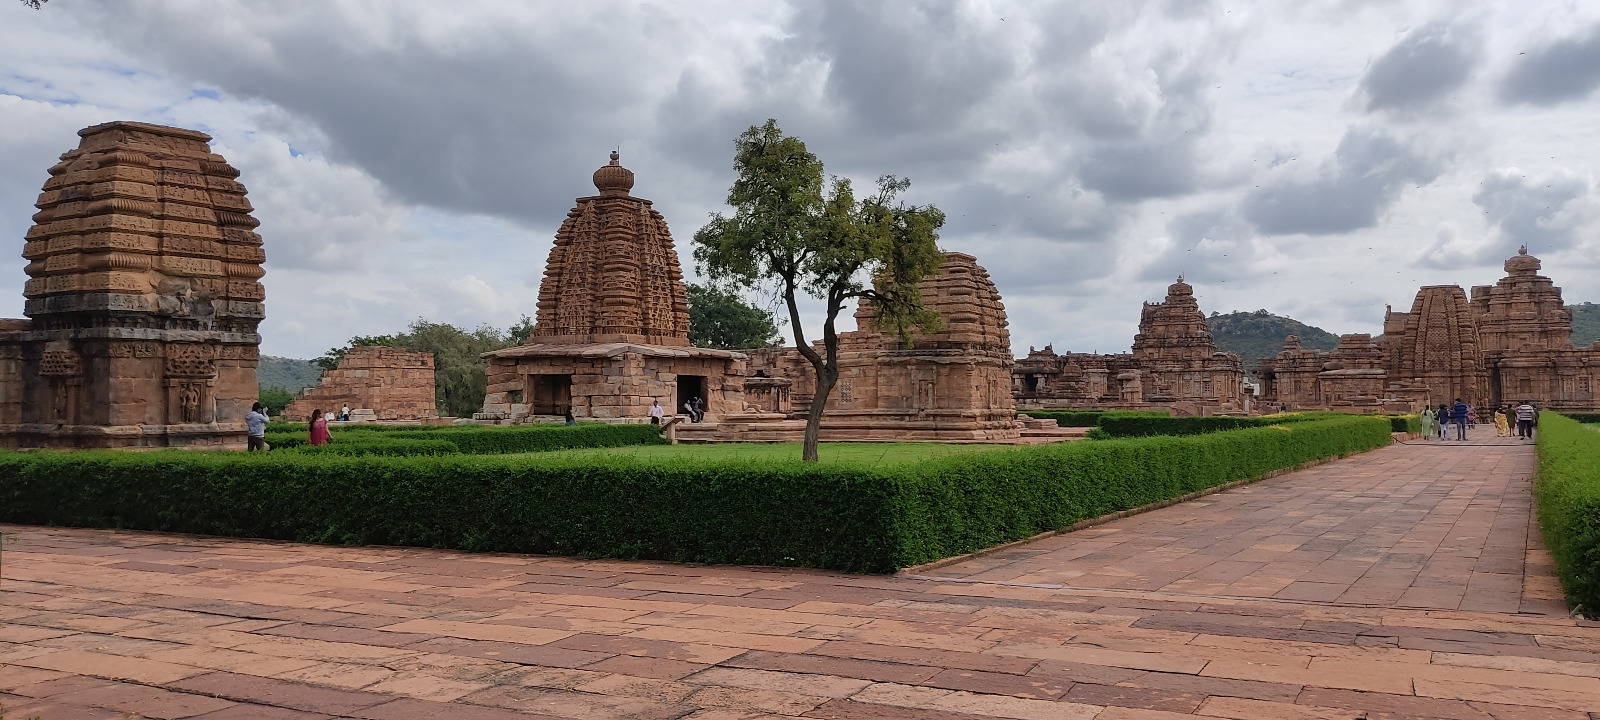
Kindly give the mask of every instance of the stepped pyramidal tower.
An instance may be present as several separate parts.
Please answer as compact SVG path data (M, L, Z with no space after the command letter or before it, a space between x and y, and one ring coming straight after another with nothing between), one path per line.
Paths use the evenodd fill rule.
M742 409L744 354L729 351L691 347L688 338L688 303L678 257L666 221L648 200L632 196L635 174L621 165L616 152L592 177L597 194L579 198L556 233L540 286L536 326L523 345L486 354L490 360L488 393L479 419L515 423L571 413L576 418L612 421L645 420L654 401L669 414L681 411L684 402L698 399L710 419Z
M112 122L80 130L81 143L50 169L22 255L28 260L24 320L0 320L0 443L14 447L244 447L244 415L257 397L258 326L263 318L263 245L237 170L209 149L209 135L191 130L133 122Z

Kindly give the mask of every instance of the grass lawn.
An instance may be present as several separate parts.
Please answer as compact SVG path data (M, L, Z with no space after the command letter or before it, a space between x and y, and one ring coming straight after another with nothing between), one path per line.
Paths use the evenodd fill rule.
M716 461L743 460L800 460L802 453L801 443L727 443L723 444L696 444L633 446L611 448L566 450L540 454L568 458L590 456L632 457L644 460L667 459L686 459ZM902 464L950 454L993 451L1006 451L1025 446L990 444L890 443L824 443L819 446L819 458L822 463L845 463L872 466Z

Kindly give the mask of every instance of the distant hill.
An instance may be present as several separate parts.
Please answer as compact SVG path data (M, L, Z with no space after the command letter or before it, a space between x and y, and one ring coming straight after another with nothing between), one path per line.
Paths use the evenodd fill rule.
M1600 340L1600 304L1586 302L1569 306L1567 309L1571 311L1573 331L1571 340L1574 346L1586 347Z
M1298 335L1303 348L1330 350L1337 346L1339 337L1322 329L1302 323L1291 318L1272 314L1263 309L1253 312L1238 311L1227 314L1213 313L1207 321L1219 350L1234 352L1239 355L1247 371L1253 371L1260 359L1275 356L1282 348L1287 335Z
M262 356L257 370L258 386L263 389L272 388L280 388L288 391L292 394L297 393L302 389L317 384L321 377L323 369L312 361L308 360L269 356Z

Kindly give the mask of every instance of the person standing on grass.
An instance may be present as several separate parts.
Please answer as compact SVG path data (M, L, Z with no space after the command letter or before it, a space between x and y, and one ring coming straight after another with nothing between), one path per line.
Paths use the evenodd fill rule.
M332 440L328 430L328 420L319 408L312 413L309 425L309 445L314 446L320 446L328 443Z
M1457 398L1452 409L1451 418L1456 428L1456 439L1462 441L1466 440L1466 427L1468 419L1469 409L1461 398Z
M1520 405L1515 408L1519 437L1523 439L1532 439L1534 434L1534 423L1537 413L1536 408L1525 398Z
M263 403L257 402L253 404L252 409L244 418L247 426L247 451L268 450L265 442L264 435L269 419L265 413Z
M649 411L652 425L660 425L664 417L664 410L659 404L659 400L653 400L652 405Z

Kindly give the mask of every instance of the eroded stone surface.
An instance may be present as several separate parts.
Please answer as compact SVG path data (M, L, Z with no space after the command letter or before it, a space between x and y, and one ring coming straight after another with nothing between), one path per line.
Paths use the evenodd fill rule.
M258 325L263 317L263 244L237 171L209 149L210 136L191 130L131 122L112 122L80 130L81 146L62 155L43 189L23 253L28 260L25 312L29 319L0 321L0 441L11 446L96 447L155 446L241 446L244 440L243 416L257 396Z
M420 420L439 417L435 406L436 390L433 353L416 353L389 347L356 347L350 349L334 369L326 372L317 385L301 392L283 411L284 418L305 421L315 409L336 413L343 407L373 410L372 419L386 421Z

